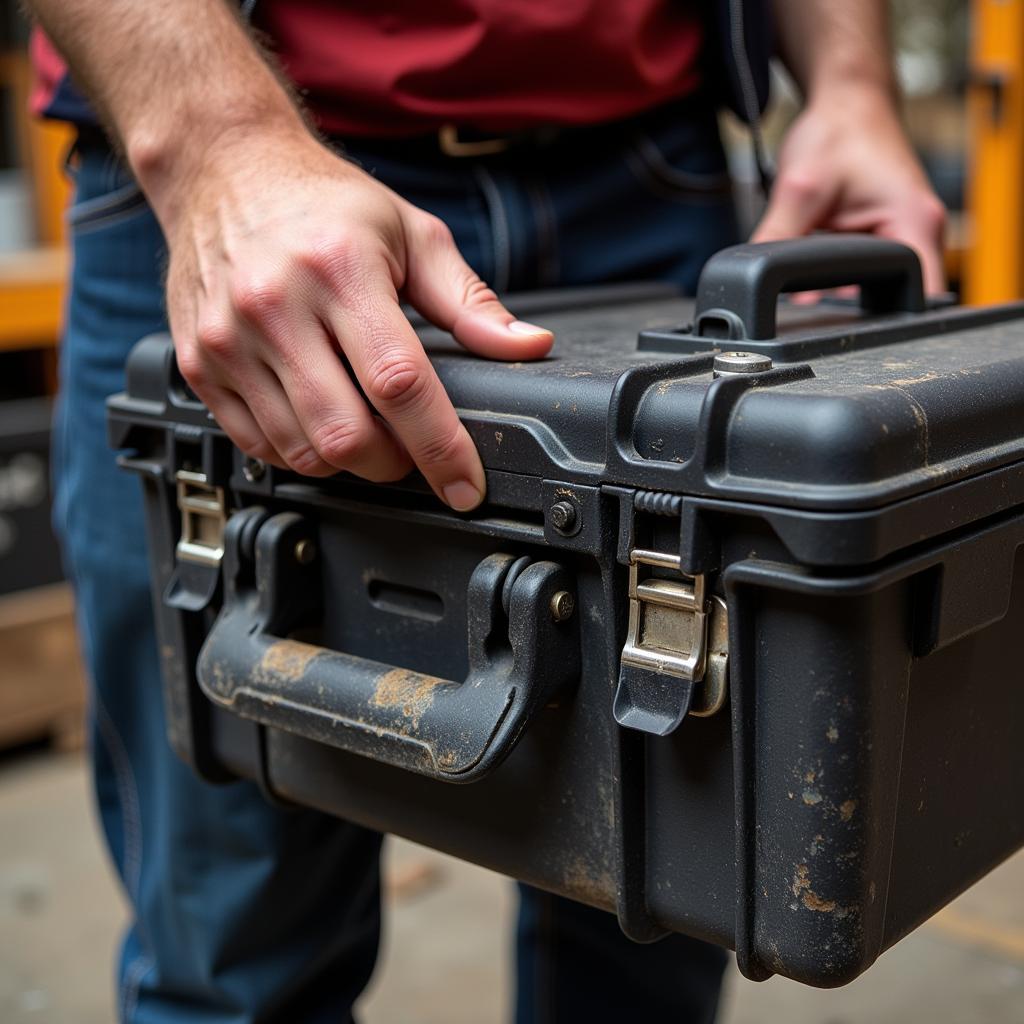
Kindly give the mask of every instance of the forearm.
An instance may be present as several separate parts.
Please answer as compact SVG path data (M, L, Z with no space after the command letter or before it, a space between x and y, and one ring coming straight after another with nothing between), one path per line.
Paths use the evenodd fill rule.
M809 102L854 89L878 94L890 102L895 102L897 89L892 60L887 0L774 0L776 24L782 59Z
M29 6L70 65L71 71L123 148L144 189L165 208L176 205L175 192L198 173L207 154L237 133L260 129L287 132L303 131L302 117L226 0L177 0L170 4L155 4L142 0L28 0Z
M805 108L787 134L779 154L778 172L768 207L756 231L755 240L763 241L791 237L819 230L871 232L915 247L921 259L927 289L936 294L945 288L942 254L943 207L933 192L906 136L898 110L898 91L892 64L886 0L774 0L782 55L805 97Z

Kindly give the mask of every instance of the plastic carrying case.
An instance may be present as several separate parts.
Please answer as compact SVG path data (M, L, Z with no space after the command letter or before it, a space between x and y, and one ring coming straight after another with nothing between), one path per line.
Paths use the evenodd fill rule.
M300 804L400 835L617 914L627 935L646 942L674 930L734 948L748 978L780 974L816 986L841 985L1024 842L1024 688L1017 646L1024 623L1024 304L982 309L925 306L915 254L877 238L821 237L725 250L706 265L695 305L656 285L513 297L512 309L552 327L558 340L550 359L521 365L477 360L420 322L420 336L480 451L488 474L487 504L469 516L447 511L418 478L378 486L344 475L317 481L255 463L235 449L177 375L168 337L144 338L129 358L126 392L109 400L110 440L143 483L171 744L205 779L256 778L271 799ZM859 283L861 307L829 305L776 309L780 291Z

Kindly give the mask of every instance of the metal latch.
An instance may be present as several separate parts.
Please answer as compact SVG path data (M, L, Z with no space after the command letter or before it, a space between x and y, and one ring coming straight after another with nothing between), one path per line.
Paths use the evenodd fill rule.
M218 567L224 555L224 534L226 515L223 488L210 485L205 474L188 470L181 470L176 473L178 507L181 513L181 533L176 549L177 557L183 560Z
M728 628L726 604L718 596L707 597L704 577L683 575L679 556L655 551L636 549L630 552L629 585L629 615L627 637L622 652L619 687L615 702L615 715L620 724L661 735L671 732L687 714L703 717L713 714L723 706L727 688ZM670 579L641 575L642 566L674 570L681 577Z

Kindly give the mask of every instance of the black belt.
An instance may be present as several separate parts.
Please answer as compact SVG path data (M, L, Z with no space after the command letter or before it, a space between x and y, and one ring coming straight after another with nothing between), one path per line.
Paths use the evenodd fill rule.
M504 134L481 131L466 125L447 124L432 132L408 136L334 136L332 140L343 147L349 143L355 151L365 150L387 153L392 151L406 155L413 153L426 157L456 159L477 159L537 148L542 148L571 140L576 146L591 141L605 146L610 135L654 128L664 123L695 115L712 117L706 96L703 103L699 93L677 99L623 119L593 124L571 125L541 125L526 130ZM93 124L78 125L78 148L111 147L103 128Z
M607 122L571 125L541 125L521 131L504 134L482 131L467 125L445 124L435 131L409 136L342 136L333 140L344 147L348 143L356 153L363 151L417 156L434 159L482 159L572 142L573 146L584 146L591 142L605 148L610 137L654 129L661 125L696 116L714 118L714 109L700 93L677 99L628 117Z

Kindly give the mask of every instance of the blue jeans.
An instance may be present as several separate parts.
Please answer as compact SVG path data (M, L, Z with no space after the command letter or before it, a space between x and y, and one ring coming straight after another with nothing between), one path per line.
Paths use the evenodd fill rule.
M311 811L282 812L266 803L252 782L207 786L173 755L167 742L150 593L141 496L134 476L119 471L105 442L104 398L122 389L125 358L136 339L166 327L162 282L166 252L159 226L130 175L106 147L94 141L78 148L76 201L70 213L74 266L62 360L62 394L55 433L56 523L77 595L82 636L91 678L91 753L102 828L134 913L117 966L121 1020L136 1022L346 1022L374 967L380 928L379 835ZM672 113L557 141L545 147L467 163L391 145L349 145L348 154L403 195L446 220L468 261L500 291L658 277L692 289L706 256L734 239L736 230L714 119L702 104L691 101ZM714 1018L724 958L722 951L679 936L646 947L624 939L613 916L523 887L518 938L517 1024L617 1020L707 1022Z

